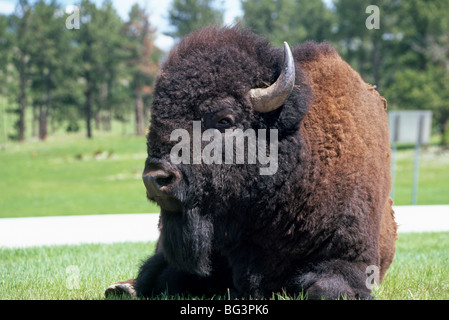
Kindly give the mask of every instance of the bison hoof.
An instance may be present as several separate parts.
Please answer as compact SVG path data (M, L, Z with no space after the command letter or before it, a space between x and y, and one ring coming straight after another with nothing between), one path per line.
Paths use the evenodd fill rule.
M371 298L369 290L359 290L350 286L342 279L338 277L322 278L316 282L308 288L307 293L308 299L317 300L323 299L327 300L346 299L359 299L366 300Z
M121 296L133 298L137 298L137 295L134 286L134 280L127 280L129 281L119 282L114 284L108 287L105 291L105 295L106 297Z

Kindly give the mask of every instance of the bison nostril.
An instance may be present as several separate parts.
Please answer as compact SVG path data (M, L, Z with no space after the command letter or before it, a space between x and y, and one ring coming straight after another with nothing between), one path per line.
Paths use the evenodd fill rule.
M182 179L181 173L175 169L170 169L166 170L162 169L157 169L149 170L147 166L144 172L142 178L147 190L147 198L151 201L155 201L161 208L168 212L175 212L177 213L182 212L181 202L175 197L176 191L176 186Z
M169 174L164 176L165 175L157 176L155 177L155 181L158 187L160 188L164 186L167 186L173 183L175 179L175 177L173 174Z
M172 185L176 180L176 176L173 172L162 170L149 171L151 172L144 173L143 178L144 183L148 191L152 194L155 192L162 191L163 188Z

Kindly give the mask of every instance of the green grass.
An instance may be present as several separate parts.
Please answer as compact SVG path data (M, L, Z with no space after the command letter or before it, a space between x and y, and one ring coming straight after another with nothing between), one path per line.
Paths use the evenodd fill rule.
M158 208L146 200L145 189L141 180L141 175L146 157L146 143L144 137L124 136L117 134L97 134L93 139L88 140L81 134L51 137L45 142L34 141L21 143L10 143L0 147L0 217L15 217L38 216L93 214L159 212Z
M140 262L151 254L154 249L154 243L118 243L107 245L96 245L58 246L18 249L0 249L0 299L104 299L104 291L106 287L117 281L135 278ZM381 284L374 292L375 298L380 300L385 299L449 299L449 232L443 233L420 233L400 234L397 243L397 251L394 261ZM290 299L289 296L274 294L273 298ZM226 300L226 296L213 298ZM163 296L161 298L169 299L173 297Z
M0 299L18 299L23 300L46 299L104 299L104 290L114 282L135 278L141 261L151 255L154 250L154 243L118 243L109 245L103 244L93 244L66 246L52 246L18 249L0 249Z
M449 300L449 232L442 232L440 233L414 233L400 234L397 243L395 258L391 266L388 270L380 287L375 290L375 295L377 299L394 299L421 300L428 299Z
M417 205L449 204L449 151L444 151L438 147L433 146L421 149L419 165L418 188ZM398 150L397 155L394 200L394 205L410 205L412 200L413 171L414 163L414 156L415 150L412 148L408 149Z

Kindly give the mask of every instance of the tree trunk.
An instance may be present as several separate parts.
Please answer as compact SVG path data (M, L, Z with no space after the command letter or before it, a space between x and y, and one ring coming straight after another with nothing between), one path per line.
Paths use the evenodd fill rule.
M144 102L144 128L147 128L150 120L150 113L152 101L152 95L148 95Z
M48 121L48 116L50 108L51 98L51 71L49 71L46 77L46 94L45 105L40 105L39 112L39 139L43 141L47 139L48 133L47 127Z
M55 111L53 110L49 110L47 114L47 118L51 119L50 120L51 130L51 134L53 134L53 136L56 132L56 122ZM52 111L54 112L51 112Z
M86 124L87 138L92 138L92 132L91 121L92 117L93 91L93 84L94 82L91 76L91 72L88 68L84 73L86 83L85 96L85 118ZM83 57L83 62L89 66L92 62L91 53L92 47L91 49L92 42L88 39L86 43L86 50Z
M139 137L140 136L144 134L143 125L143 100L142 95L140 92L136 92L136 133Z
M39 114L39 109L37 103L33 103L33 107L32 105L33 111L32 128L32 137L38 137L38 132Z
M101 129L100 126L102 114L102 111L100 110L98 110L95 115L95 128L96 130L100 130Z
M43 141L46 140L47 136L47 126L48 110L47 106L40 104L39 107L39 139Z
M102 129L105 131L111 131L111 111L107 110L109 111L104 111L102 114L101 120L102 124Z
M376 86L377 90L379 90L380 84L380 74L379 74L381 58L380 49L380 39L374 38L373 41L373 50L372 55L373 61L372 59L373 67L373 73L374 85Z
M100 129L100 125L102 124L103 126L102 130L105 130L104 125L104 118L108 109L108 96L109 92L108 88L108 84L105 80L101 85L100 100L101 100L99 108L100 109L98 113L97 112L98 120L98 129Z
M91 117L92 119L92 91L91 93L90 83L88 83L88 87L87 87L85 95L86 97L86 102L85 106L86 114L86 124L87 134L87 138L92 138Z
M91 126L92 112L92 90L91 77L89 72L86 72L85 75L86 84L85 95L85 118L86 122L87 138L92 138L92 130ZM89 59L86 60L89 61Z
M449 127L449 115L447 118L443 119L440 130L441 136L441 141L440 145L445 148L449 147L449 131L448 133Z
M20 89L19 98L19 133L18 137L20 141L24 141L25 139L25 133L26 127L25 122L26 100L26 85L25 64L24 57L22 57L20 70L19 81L20 81L19 85Z

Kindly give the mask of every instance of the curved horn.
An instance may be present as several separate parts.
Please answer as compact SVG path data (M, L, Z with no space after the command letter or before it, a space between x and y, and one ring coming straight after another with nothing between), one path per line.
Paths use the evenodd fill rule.
M249 92L249 97L253 107L256 111L264 113L272 111L282 106L292 91L295 81L295 69L293 57L289 45L284 41L284 63L282 71L275 83L267 88L261 88L251 89Z

